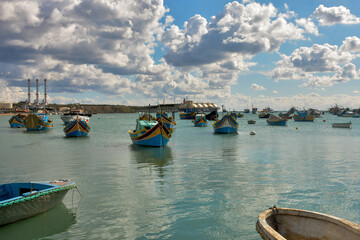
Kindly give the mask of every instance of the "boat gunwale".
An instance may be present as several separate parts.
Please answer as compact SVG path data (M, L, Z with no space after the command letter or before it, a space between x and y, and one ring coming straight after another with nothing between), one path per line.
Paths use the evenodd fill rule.
M49 188L38 191L35 193L28 196L19 196L8 199L1 201L0 202L0 208L6 207L9 206L29 200L32 200L39 197L57 192L62 191L68 190L76 187L76 183L69 181L70 182L62 181L53 181L55 182L50 181L46 181L44 182L29 182L29 184L40 184L47 185L51 186ZM66 184L58 185L61 183L65 183ZM13 183L8 183L11 184L15 184Z
M270 208L263 212L258 215L258 220L256 224L257 231L258 231L262 238L266 239L283 240L287 240L284 237L267 223L267 219L275 214L280 215L284 215L302 217L315 219L321 221L325 221L344 228L360 236L360 225L350 221L334 216L318 212L298 209L286 208ZM263 236L264 235L268 238L264 238Z

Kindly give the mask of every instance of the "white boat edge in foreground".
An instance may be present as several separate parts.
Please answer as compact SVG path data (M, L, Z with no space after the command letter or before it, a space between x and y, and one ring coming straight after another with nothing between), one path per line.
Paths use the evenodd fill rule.
M259 214L257 223L256 224L256 228L261 237L266 240L286 240L286 238L279 233L281 233L286 236L283 231L287 231L295 237L303 237L301 239L318 239L337 240L344 239L351 240L360 239L360 225L354 223L334 216L311 211L297 209L283 208L278 208L275 206ZM278 227L278 231L274 230Z

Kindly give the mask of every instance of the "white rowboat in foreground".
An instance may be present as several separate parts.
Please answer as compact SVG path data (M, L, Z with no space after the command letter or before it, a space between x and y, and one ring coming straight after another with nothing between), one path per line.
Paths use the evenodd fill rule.
M309 211L296 209L282 208L278 208L274 207L267 210L259 214L256 229L263 239L268 240L303 240L307 239L316 240L360 240L360 225L354 223L340 218L325 214Z

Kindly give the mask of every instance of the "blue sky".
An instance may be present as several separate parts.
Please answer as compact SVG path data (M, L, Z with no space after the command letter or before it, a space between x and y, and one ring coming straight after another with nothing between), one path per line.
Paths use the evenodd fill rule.
M15 102L27 99L27 78L32 79L32 100L35 95L35 79L48 79L48 101L55 103L70 103L144 105L162 102L179 102L185 98L201 102L213 102L220 106L240 110L254 105L261 109L268 106L280 110L285 110L293 106L325 109L335 104L355 108L360 107L360 59L360 6L356 0L346 1L247 1L166 0L106 1L95 0L79 1L3 0L0 9L0 102ZM42 93L42 80L40 88Z

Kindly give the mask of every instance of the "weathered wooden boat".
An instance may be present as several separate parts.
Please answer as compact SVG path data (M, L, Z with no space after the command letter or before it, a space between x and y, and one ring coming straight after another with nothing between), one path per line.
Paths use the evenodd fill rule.
M29 131L37 131L48 130L53 128L53 121L48 119L48 114L43 112L39 112L35 114L33 113L28 115L25 120L25 126L28 132Z
M66 112L59 117L63 120L63 121L65 125L68 125L70 121L74 120L78 117L83 121L85 121L88 125L91 116L93 115L89 113L87 113L82 109L73 109L72 111Z
M195 116L195 120L193 121L194 125L194 127L207 127L208 122L207 119L206 119L204 114L198 114Z
M81 137L88 136L89 133L91 129L87 122L78 116L73 120L68 123L63 130L67 138L68 137Z
M300 240L304 239L313 240L360 240L360 225L354 223L334 216L316 212L297 209L283 208L278 208L274 207L267 210L259 214L257 223L256 224L256 228L261 237L265 240Z
M295 113L293 117L294 121L309 122L313 122L315 118L316 117L312 114L308 114L307 111L298 111L296 115Z
M59 181L34 182L22 183L12 183L0 185L0 226L8 224L37 215L54 207L60 203L69 189L76 187L75 183L67 180L63 180Z
M226 114L219 120L218 120L213 123L213 128L215 133L237 133L237 130L239 125L237 121L231 116L227 114Z
M267 122L269 125L282 126L286 126L287 122L287 119L284 119L272 114L271 113L268 119L267 118Z
M133 131L129 130L129 134L133 144L141 145L145 146L162 147L166 146L171 137L171 133L169 129L162 122L142 120L137 120L136 128Z
M248 124L255 124L257 122L254 120L248 120Z
M337 128L351 128L352 123L351 122L351 121L347 123L334 123L333 122L332 127Z
M10 127L13 128L20 128L25 127L25 120L27 115L21 114L17 114L13 116L12 116L9 121Z

